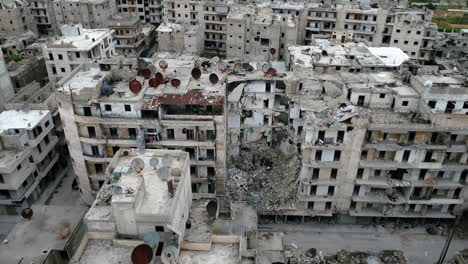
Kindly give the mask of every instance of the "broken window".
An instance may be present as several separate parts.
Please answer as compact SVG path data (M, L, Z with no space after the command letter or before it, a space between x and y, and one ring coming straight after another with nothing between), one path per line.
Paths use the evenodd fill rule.
M105 110L106 111L112 111L112 109L111 105L107 104L105 106L104 104Z
M325 131L322 130L318 132L318 140L324 141L325 137Z
M467 178L468 172L468 170L464 170L461 174L459 181L461 184L465 184Z
M215 175L215 168L213 167L208 167L207 170L207 176L210 177L214 177Z
M374 174L375 177L379 177L381 173L381 170L376 170L375 169Z
M385 158L385 151L379 151L378 155L378 159L380 160L384 160Z
M353 192L353 196L358 196L359 195L360 187L361 186L358 185L354 186Z
M421 169L419 175L418 180L424 180L427 172L427 169Z
M433 152L431 151L427 151L424 158L424 162L431 162L431 160Z
M316 150L315 161L321 161L322 155L322 150Z
M362 179L364 170L363 168L359 168L357 171L356 179L357 178L358 179Z
M325 210L331 210L332 204L332 202L326 202L325 205Z
M318 186L314 185L312 186L311 187L310 194L311 196L316 195L317 187Z
M91 138L95 138L96 136L96 132L94 127L87 127L88 131L88 136Z
M378 96L383 99L384 97L385 99L385 93L382 93Z
M361 153L361 160L366 160L367 158L367 154L368 154L367 150L363 150Z
M312 180L316 180L320 177L319 176L320 169L316 168L313 169Z
M408 162L411 152L410 150L405 150L403 154L403 156L402 161L404 162Z
M94 167L95 165L95 170L96 174L101 173L103 172L103 168L102 164L95 164Z
M128 133L130 138L135 138L137 135L136 129L134 128L128 128Z
M359 96L358 99L357 105L360 106L364 106L365 98L365 96Z
M329 186L327 195L329 196L333 196L334 194L335 186Z
M445 113L452 113L452 112L455 107L455 101L448 101L447 104L445 111Z
M186 132L186 136L187 140L194 140L194 130L192 129L187 129Z
M208 149L206 150L207 154L207 159L210 160L214 160L214 155L215 157L214 150L212 149Z
M127 112L131 111L131 106L126 104L124 106L125 111Z
M83 107L83 111L85 116L91 116L92 114L91 108L89 107Z
M206 136L207 140L215 140L215 134L214 130L206 130Z
M314 208L314 202L308 202L308 208L309 210L313 210Z
M434 109L436 105L436 101L429 101L428 104L430 108Z
M337 142L339 143L343 143L344 139L344 136L345 132L343 131L338 131L337 136Z
M340 161L341 153L341 151L337 150L334 152L334 161Z
M271 83L270 82L266 82L265 92L271 92Z
M402 101L402 106L408 106L408 101Z
M166 129L167 140L168 139L174 139L174 129Z
M331 171L330 178L331 180L335 180L337 177L337 169L332 169Z
M413 142L415 138L416 133L412 131L411 130L408 134L408 140L409 142Z
M114 155L119 151L120 147L118 146L113 146L112 149L112 151Z
M110 135L113 136L118 136L117 128L112 127L110 128L109 129Z
M269 46L270 41L268 40L270 39L261 38L260 40L260 44L263 46Z

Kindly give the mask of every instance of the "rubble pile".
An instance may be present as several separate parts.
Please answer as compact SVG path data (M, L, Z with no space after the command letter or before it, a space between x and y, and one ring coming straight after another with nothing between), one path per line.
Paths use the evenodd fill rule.
M279 147L269 146L265 143L254 142L247 145L242 145L238 156L232 157L227 171L226 182L226 194L229 200L234 201L246 201L256 207L259 213L266 211L270 211L293 208L295 202L300 165L300 157L296 147L290 145L286 155Z
M98 194L96 198L96 206L108 206L110 203L112 196L112 186L110 185L105 185Z
M305 253L294 247L289 247L285 252L285 256L289 261L290 263L305 264L406 264L408 263L402 251L398 250L384 250L376 253L372 252L357 252L342 250L336 254L331 256L323 256L321 251L317 252L317 249L308 249Z

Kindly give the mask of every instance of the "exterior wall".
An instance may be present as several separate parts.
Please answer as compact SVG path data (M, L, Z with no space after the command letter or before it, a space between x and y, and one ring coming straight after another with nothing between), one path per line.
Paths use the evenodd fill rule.
M0 88L2 95L0 101L0 109L3 110L4 105L7 103L10 98L14 96L14 88L9 75L8 71L6 67L4 55L2 51L0 49Z
M0 26L0 33L12 33L17 34L27 32L28 30L36 32L36 28L32 22L32 18L29 14L29 8L25 5L18 1L19 2L12 2L13 8L7 8L5 4L0 7L0 17L2 18L2 22Z
M35 0L30 2L29 8L31 11L35 23L37 27L37 34L44 36L55 36L61 33L60 32L55 16L54 7L54 0Z
M97 1L90 1L80 2L64 0L59 1L54 1L53 8L54 6L54 13L57 25L59 28L63 25L70 24L81 24L85 28L93 29L98 28L106 28L108 19L110 18L113 13L113 11L108 1L103 0Z
M85 62L96 61L100 59L111 58L115 53L114 31L109 30L108 32L95 41L92 45L85 49L79 49L71 47L59 47L52 45L47 45L43 47L43 55L46 64L49 80L53 81L57 81L68 75L80 65ZM81 34L87 34L85 32Z
M115 6L111 8L114 9L119 13L121 13L125 15L134 16L138 17L142 23L150 23L154 25L159 25L163 21L162 18L163 11L162 8L162 2L164 1L158 0L146 1L138 0L134 1L130 0L118 0L114 3L112 0L110 4Z
M4 148L7 142L28 142L28 147L18 146L17 150L23 151L20 157L8 167L1 166L0 173L2 180L0 184L0 214L19 214L23 208L31 206L33 202L37 199L45 187L43 179L47 177L49 182L53 176L51 172L58 160L58 155L55 149L58 139L54 133L52 117L49 112L37 126L24 130L19 130L18 134L14 135L2 135L1 138ZM37 130L39 126L43 132L34 135L32 131Z

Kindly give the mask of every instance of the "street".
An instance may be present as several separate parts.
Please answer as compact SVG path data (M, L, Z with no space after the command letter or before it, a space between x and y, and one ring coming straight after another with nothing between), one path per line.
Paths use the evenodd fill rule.
M290 224L270 224L258 226L260 231L280 231L285 232L284 241L285 245L293 243L302 250L306 250L310 248L315 248L319 251L322 251L324 255L331 255L342 249L360 251L376 251L394 249L403 250L410 264L431 264L436 262L445 243L446 237L428 235L423 227L411 229L389 230L381 227L350 225L335 225L313 224L298 225ZM456 252L468 247L468 240L460 240L454 239L448 251L445 264L449 262Z

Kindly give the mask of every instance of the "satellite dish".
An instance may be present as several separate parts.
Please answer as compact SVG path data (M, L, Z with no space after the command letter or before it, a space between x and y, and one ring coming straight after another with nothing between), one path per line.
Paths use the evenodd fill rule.
M142 71L142 75L145 79L149 79L151 76L151 70L147 68Z
M197 80L201 77L201 73L202 74L200 69L198 68L193 68L195 69L192 69L191 73L192 79L193 77L196 81Z
M207 204L206 208L208 215L212 217L215 217L217 213L218 209L218 204L216 200L212 200Z
M30 219L32 218L33 214L33 210L30 208L24 208L21 213L21 216L25 219L31 220Z
M180 86L181 82L179 79L173 79L171 80L171 84L174 88L178 88Z
M172 245L167 245L169 246L164 247L161 253L161 260L163 263L164 264L174 264L178 262L178 250L176 246Z
M241 70L241 66L242 68L241 63L235 63L234 66L234 72L240 72Z
M133 264L148 264L152 261L153 255L153 251L151 247L145 244L141 244L136 247L133 250L131 254L131 259Z
M227 71L227 65L224 63L219 63L218 66L219 71L221 71L223 73Z
M160 241L160 235L158 232L152 231L151 232L145 233L143 237L143 239L144 243L152 248L156 248L158 245Z
M134 158L131 162L131 164L130 165L132 170L136 172L140 172L144 169L145 165L143 160L139 158Z
M118 185L114 185L112 188L113 194L117 194L115 195L122 194L123 192L123 191L122 187Z
M164 77L162 73L158 72L155 74L156 81L157 79L160 84L164 82Z
M212 59L213 62L215 63L219 62L220 58L216 56L215 55Z
M149 81L149 83L150 87L157 88L160 84L160 82L155 78L151 78Z
M255 69L249 64L251 63L243 63L242 65L242 69L249 72L251 72Z
M167 61L163 60L162 59L159 63L159 67L164 70L165 69L169 66L168 65Z
M164 153L162 160L162 164L165 166L171 166L172 162L172 158L171 155L170 155L166 153L165 155Z
M276 76L277 74L277 73L276 69L272 68L270 68L266 73L267 75Z
M159 159L154 157L150 159L149 163L155 170L156 168L159 163Z
M274 55L276 54L276 49L275 48L271 48L270 51L271 54Z
M129 82L129 88L135 95L139 93L142 89L142 84L137 80L133 80Z
M266 63L262 65L262 71L266 74L269 69L271 68L271 64Z
M164 167L160 167L157 172L158 176L163 180L165 180L169 178L170 171L170 167L166 166L162 166Z
M209 75L209 78L210 82L214 85L219 81L219 77L216 75L218 74L212 73Z

